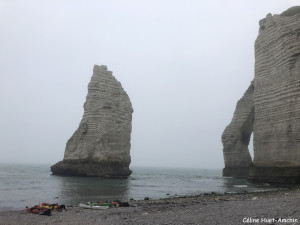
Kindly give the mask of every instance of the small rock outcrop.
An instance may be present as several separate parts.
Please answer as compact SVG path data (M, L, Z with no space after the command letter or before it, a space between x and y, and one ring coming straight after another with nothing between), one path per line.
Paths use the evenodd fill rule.
M129 176L131 172L129 165L131 161L130 152L131 143L132 117L133 109L129 98L127 94L123 89L120 83L116 80L111 71L108 71L106 66L99 66L95 65L92 78L88 86L88 92L84 106L84 114L78 128L73 135L67 142L63 161L57 163L50 168L53 174L76 176L89 176L112 177L120 178Z
M233 165L237 169L243 158L242 154L238 155L241 148L241 144L247 144L247 142L239 141L246 131L245 140L247 140L249 132L253 126L254 154L254 158L251 164L248 160L244 165L249 166L249 170L248 179L255 181L278 182L285 182L300 183L300 6L291 8L279 15L274 15L268 14L267 17L259 22L260 27L258 37L255 43L255 76L253 86L253 92L249 95L248 103L243 105L239 102L231 124L225 130L222 137L224 148L224 157L225 161L224 176L236 176L236 173L232 167L230 171L226 169ZM251 126L249 123L249 117L253 118ZM252 106L254 110L249 114ZM244 127L240 124L248 124ZM247 95L247 91L243 99ZM243 149L247 149L244 145Z

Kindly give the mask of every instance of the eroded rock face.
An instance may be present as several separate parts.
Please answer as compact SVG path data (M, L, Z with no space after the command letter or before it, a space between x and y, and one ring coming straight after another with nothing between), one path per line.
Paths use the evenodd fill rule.
M300 157L300 7L294 7L278 15L274 15L268 14L266 18L260 22L260 32L255 44L255 87L254 91L255 101L254 140L254 155L253 166L250 171L250 179L261 180L267 179L271 181L284 180L295 180L299 179Z
M254 157L252 166L247 160L247 165L250 165L249 175L249 179L258 181L279 182L289 182L300 183L300 7L294 7L284 12L280 15L274 15L268 14L267 17L259 22L260 26L259 35L255 43L255 74L253 94L249 95L248 104L242 104L238 103L237 108L231 123L225 130L222 138L224 147L224 154L225 164L224 175L236 176L233 171L226 174L226 168L232 165L237 166L242 163L244 157L240 154L248 149L242 145L248 143L240 141L243 132L249 133L250 128L253 124L254 146ZM251 114L253 118L251 126L249 120L246 114ZM248 124L246 129L241 124ZM254 112L250 113L250 108L254 109ZM243 112L247 112L244 116ZM244 151L239 149L247 149Z
M123 89L120 83L116 80L111 71L108 71L106 66L99 66L95 65L92 78L88 86L88 93L84 107L84 114L79 126L71 138L67 142L63 161L61 161L51 167L51 171L55 174L81 176L121 177L128 177L131 173L129 166L131 159L130 154L132 122L132 117L133 109L129 98L127 94Z
M233 118L231 122L226 128L223 133L222 138L223 148L223 152L225 164L225 168L223 170L223 176L232 176L237 177L244 178L248 177L249 170L252 160L248 148L249 143L252 131L253 131L254 111L254 103L253 99L254 91L254 84L252 81L249 87L242 98L238 102L234 114Z

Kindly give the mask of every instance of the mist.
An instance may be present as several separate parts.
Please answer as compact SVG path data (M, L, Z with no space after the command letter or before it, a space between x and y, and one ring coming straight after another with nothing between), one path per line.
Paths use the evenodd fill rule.
M0 134L0 163L34 163L53 164L63 159L66 142L78 127L83 114L83 106L87 93L87 86L91 78L94 65L107 65L128 94L134 107L131 141L132 166L207 168L224 168L221 138L222 132L231 121L236 104L248 87L254 76L254 43L258 34L259 20L264 18L268 13L279 14L297 3L295 0L250 0L180 1L134 0L122 1L44 0L0 0L0 77L0 99L1 103L0 118L1 129Z

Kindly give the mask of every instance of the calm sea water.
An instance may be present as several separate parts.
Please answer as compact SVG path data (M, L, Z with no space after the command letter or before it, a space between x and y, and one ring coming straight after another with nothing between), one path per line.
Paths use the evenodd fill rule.
M0 165L0 211L23 209L27 206L32 206L43 202L64 204L67 205L76 205L80 202L95 201L116 200L127 201L132 198L136 200L148 197L155 199L164 198L170 196L194 195L203 193L218 192L216 193L231 192L254 191L261 191L265 189L262 185L258 186L250 183L243 179L223 178L221 175L221 170L203 169L177 169L155 168L148 168L132 167L133 173L128 179L107 179L92 177L64 177L51 175L50 166L46 165Z

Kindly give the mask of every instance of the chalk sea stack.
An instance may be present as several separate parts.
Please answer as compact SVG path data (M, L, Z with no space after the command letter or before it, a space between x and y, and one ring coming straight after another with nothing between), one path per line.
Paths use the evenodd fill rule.
M120 84L105 65L100 66L94 65L93 74L90 82L88 86L88 92L84 106L84 114L78 128L67 142L63 160L50 167L53 174L72 176L93 176L119 178L127 178L131 173L129 166L131 161L130 152L131 143L132 117L133 109L129 97Z
M242 177L246 177L252 181L300 183L300 5L289 9L279 15L273 15L269 14L259 22L260 27L258 36L255 43L255 76L253 81L243 97L237 104L232 121L226 128L223 133L222 138L225 167L223 171L223 176ZM253 142L254 158L252 162L249 152L248 147L250 137L253 131Z

